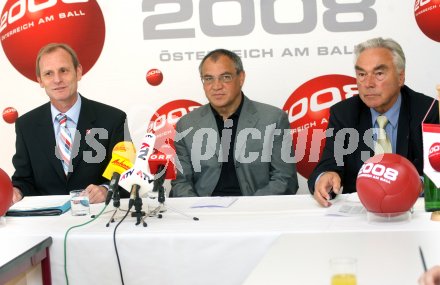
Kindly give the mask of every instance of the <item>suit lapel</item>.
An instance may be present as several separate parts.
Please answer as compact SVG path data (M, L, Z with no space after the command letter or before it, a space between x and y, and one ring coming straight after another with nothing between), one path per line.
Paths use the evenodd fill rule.
M87 145L85 137L90 130L93 129L96 118L95 114L93 112L90 108L89 102L85 97L81 97L82 102L81 103L81 108L79 117L77 125L77 130L75 134L75 137L73 145L73 149L78 151L77 155L72 159L73 171L83 159L83 152L87 149ZM69 173L68 178L73 174Z
M409 130L410 122L410 114L407 104L406 96L405 96L402 91L401 97L402 95L401 107L399 112L398 127L397 134L396 149L396 153L401 155L405 157L407 157L408 153L408 144L410 129Z
M359 123L358 127L359 135L359 151L355 152L357 156L355 160L359 163L359 168L363 164L366 159L373 156L375 152L367 145L374 146L374 143L372 133L372 121L371 112L367 106L362 102L360 102L361 106L361 109L365 109L359 112ZM367 130L370 130L371 136L364 137ZM368 152L370 155L366 158ZM364 153L364 155L361 154Z
M198 127L197 129L207 128L208 129L212 129L216 132L217 136L216 144L215 145L211 144L207 144L205 148L210 148L214 150L215 152L216 157L218 158L219 152L219 148L220 138L219 133L214 115L209 104L207 104L200 108L203 108L200 114L201 115L198 123Z
M255 128L258 121L258 116L256 116L257 111L253 102L243 95L243 100L244 100L241 112L239 118L235 140L235 152L234 159L239 156L244 149L247 140L241 140L237 141L237 137L242 130L249 128Z

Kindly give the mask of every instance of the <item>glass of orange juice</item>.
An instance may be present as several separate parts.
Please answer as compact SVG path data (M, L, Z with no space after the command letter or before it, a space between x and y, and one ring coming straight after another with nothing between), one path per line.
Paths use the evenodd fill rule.
M348 257L339 257L330 259L330 267L332 274L331 281L331 285L357 285L356 274L356 268L357 262L356 258Z

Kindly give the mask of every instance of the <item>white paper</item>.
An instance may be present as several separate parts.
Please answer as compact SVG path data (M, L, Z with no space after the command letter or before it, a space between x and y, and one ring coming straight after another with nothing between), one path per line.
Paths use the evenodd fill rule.
M191 206L191 208L227 208L231 205L237 200L238 200L238 197L208 197L210 198L205 198L201 199Z
M351 194L347 195L343 198L339 198L339 195L334 201L330 202L333 204L327 210L326 215L350 216L355 216L362 215L366 214L366 210L360 201L356 192Z
M14 204L9 210L25 211L41 209L61 207L68 201L70 200L70 195L51 195L49 196L26 196L20 201Z
M349 216L353 216L362 215L366 213L366 209L364 208L362 204L351 202L342 202L335 205L334 203L331 207L329 207L326 214L328 215Z

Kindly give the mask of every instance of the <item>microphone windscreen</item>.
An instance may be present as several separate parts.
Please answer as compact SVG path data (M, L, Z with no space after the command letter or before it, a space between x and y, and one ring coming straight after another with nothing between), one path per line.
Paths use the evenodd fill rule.
M113 149L112 154L116 154L129 160L133 162L135 159L136 155L136 151L133 143L128 141L124 141L117 143Z
M107 166L102 176L109 180L111 180L111 178L114 172L118 173L120 174L129 169L133 166L133 163L129 160L121 156L114 154L113 154L111 160Z
M174 161L174 149L172 152L168 152L166 149L162 148L161 151L156 151L150 156L149 160L149 164L150 172L154 175L158 174L159 175L164 175L165 173L165 179L172 179L172 180L176 178L176 171ZM160 165L166 167L161 171L159 169ZM164 171L164 173L160 173L160 172Z
M104 171L103 175L106 179L110 180L114 172L118 173L120 174L129 169L133 166L133 162L135 158L135 149L133 143L124 141L115 145L113 149L112 156L111 160Z

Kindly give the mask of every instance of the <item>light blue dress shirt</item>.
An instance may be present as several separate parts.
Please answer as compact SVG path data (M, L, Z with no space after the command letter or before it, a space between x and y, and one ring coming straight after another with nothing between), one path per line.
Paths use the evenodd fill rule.
M388 118L388 123L385 127L386 134L390 140L392 147L392 152L396 154L397 135L398 125L398 121L400 112L401 102L401 94L399 94L397 100L393 106L389 110L383 114L379 113L372 108L370 110L372 117L373 132L374 140L377 141L378 131L379 127L376 120L379 115L384 115Z
M72 135L75 134L78 122L81 106L81 97L78 93L78 98L74 105L65 113L67 115L68 119L66 123L68 128ZM61 112L58 110L51 104L51 112L53 125L54 129L55 139L57 139L57 135L59 131L60 126L58 121L56 120L56 116Z

